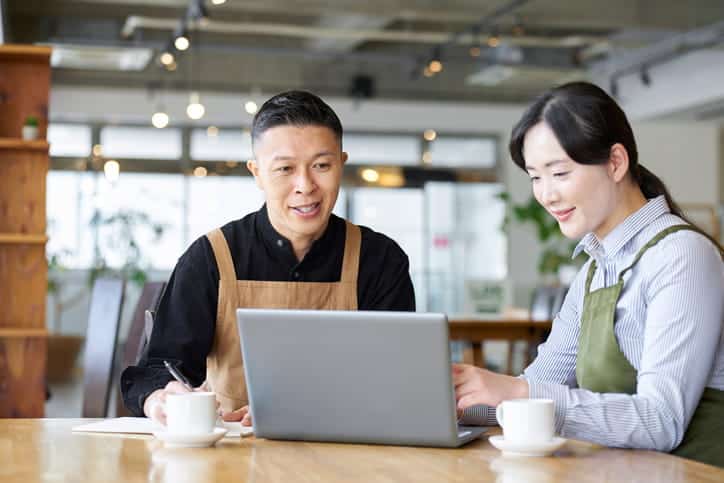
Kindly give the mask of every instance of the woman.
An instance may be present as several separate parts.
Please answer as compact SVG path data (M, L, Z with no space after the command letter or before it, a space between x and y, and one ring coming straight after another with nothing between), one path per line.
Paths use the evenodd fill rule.
M724 340L724 268L722 247L687 221L661 181L638 162L636 145L631 127L619 105L601 89L589 83L571 83L550 90L534 102L513 129L509 148L513 161L530 175L534 196L558 222L564 236L581 240L573 255L585 250L590 258L577 275L556 318L549 339L539 347L538 356L519 379L463 364L452 367L457 399L464 420L495 424L494 411L487 410L504 400L516 398L550 398L556 402L556 431L564 436L611 446L665 451L724 467Z

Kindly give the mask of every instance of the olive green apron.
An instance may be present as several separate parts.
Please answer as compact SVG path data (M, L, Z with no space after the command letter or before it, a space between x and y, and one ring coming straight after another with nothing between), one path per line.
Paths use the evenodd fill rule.
M590 287L596 268L595 259L591 262L586 281L576 366L576 376L579 387L599 393L623 393L632 394L636 392L637 372L622 352L616 339L614 330L616 305L624 284L624 275L634 267L646 250L653 246L666 236L680 230L697 230L689 225L676 225L663 230L651 239L636 255L631 265L624 269L619 275L617 284L590 292ZM681 443L672 453L677 455L724 468L724 391L706 388Z

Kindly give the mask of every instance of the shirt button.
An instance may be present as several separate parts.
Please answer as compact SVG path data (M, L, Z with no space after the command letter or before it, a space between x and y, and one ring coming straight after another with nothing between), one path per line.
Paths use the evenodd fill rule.
M293 274L293 278L295 279L299 279L300 277L300 273L295 271Z
M283 245L283 240L279 239L277 241L277 245L278 247L282 247Z

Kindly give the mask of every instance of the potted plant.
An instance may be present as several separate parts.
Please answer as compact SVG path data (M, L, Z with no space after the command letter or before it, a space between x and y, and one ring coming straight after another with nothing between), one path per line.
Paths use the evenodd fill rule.
M37 139L38 135L38 130L39 122L37 117L32 115L26 117L24 124L22 128L22 139L28 141Z
M578 241L569 241L564 237L556 220L548 214L546 210L532 197L524 204L517 204L513 203L508 193L503 192L497 196L506 203L506 214L502 228L506 231L511 219L519 223L530 223L535 226L537 237L542 247L538 263L538 271L546 284L568 286L576 273L584 257L580 256L574 260L570 259Z

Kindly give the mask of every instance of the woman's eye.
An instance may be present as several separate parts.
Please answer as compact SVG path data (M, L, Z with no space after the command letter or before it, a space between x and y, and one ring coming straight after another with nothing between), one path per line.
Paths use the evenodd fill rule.
M540 177L536 176L531 176L530 179L531 182L536 182L540 180Z
M563 177L569 174L569 172L561 172L557 173L554 173L553 177L559 177L557 178Z

